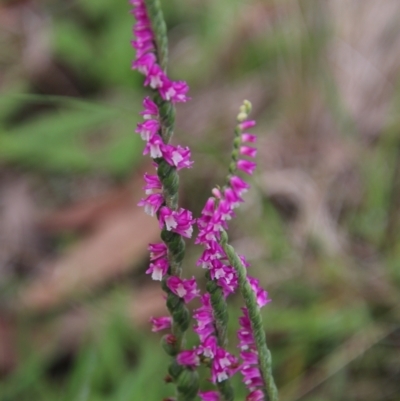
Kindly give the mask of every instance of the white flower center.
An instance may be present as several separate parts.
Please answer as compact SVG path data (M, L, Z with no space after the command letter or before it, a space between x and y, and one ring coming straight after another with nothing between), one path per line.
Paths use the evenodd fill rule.
M151 144L150 147L150 154L152 158L155 158L162 157L162 153L159 144Z
M155 267L153 270L152 275L152 279L157 281L161 281L163 276L162 271L159 267Z
M172 215L170 215L166 217L165 220L166 227L168 231L171 231L172 228L176 228L177 227L177 223L175 219Z
M178 296L182 298L183 297L187 294L187 292L183 285L181 284L179 284L176 290Z

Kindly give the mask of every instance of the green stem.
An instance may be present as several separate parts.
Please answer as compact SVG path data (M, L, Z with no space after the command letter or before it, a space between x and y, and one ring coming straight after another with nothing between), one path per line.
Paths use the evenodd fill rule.
M272 361L270 352L267 346L260 310L257 303L256 296L247 279L247 272L245 267L232 246L228 244L228 238L227 234L224 230L221 234L221 244L228 258L230 263L235 269L238 275L239 288L243 297L248 311L256 347L258 352L259 366L260 370L265 386L264 390L267 396L269 401L278 401L278 392L273 377L271 365Z
M157 53L157 59L158 63L164 71L166 71L168 60L168 42L167 29L162 10L159 0L145 0L146 9L151 21L152 30L155 36L155 45Z

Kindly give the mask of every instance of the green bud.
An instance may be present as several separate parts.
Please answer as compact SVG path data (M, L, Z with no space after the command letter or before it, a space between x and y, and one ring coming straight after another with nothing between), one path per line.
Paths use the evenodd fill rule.
M167 334L162 337L161 342L162 347L167 354L171 356L176 356L179 352L179 344L176 338L173 334Z
M252 105L250 101L246 100L244 100L243 106L244 104L247 114L249 114L250 113L252 109Z
M177 380L177 388L180 393L185 396L185 399L190 400L195 398L199 389L199 378L197 372L189 369L186 369L182 371Z
M244 112L240 112L237 116L237 121L240 122L241 122L247 119L248 115L248 114Z
M182 372L183 372L184 368L183 366L178 364L176 360L173 360L168 369L168 372L173 379L176 380Z

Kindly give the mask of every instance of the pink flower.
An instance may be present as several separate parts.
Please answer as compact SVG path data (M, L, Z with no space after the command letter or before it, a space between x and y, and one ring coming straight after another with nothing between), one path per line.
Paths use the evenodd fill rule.
M243 381L250 390L254 390L258 387L262 387L264 383L263 382L260 371L258 367L250 366L245 366L240 369L240 371L243 377Z
M140 25L134 28L134 32L137 40L131 42L133 47L138 50L137 57L138 57L154 49L153 39L153 35L151 30L145 27L148 24L144 21Z
M193 318L197 321L199 329L200 328L204 327L209 324L212 324L214 320L213 318L211 305L210 300L210 293L206 293L200 297L202 305L201 307L194 310L193 314Z
M238 169L239 169L250 175L252 175L256 167L256 163L246 160L239 160L237 163L237 165Z
M251 134L247 133L242 133L241 136L242 143L243 142L255 143L257 139L256 135Z
M144 84L146 86L150 85L149 86L153 89L161 88L163 84L163 80L165 79L165 74L161 67L157 64L153 64L153 65L148 72L145 79Z
M168 272L169 264L168 260L164 258L160 258L150 263L150 267L146 270L146 274L150 274L152 275L152 279L157 281L161 281L164 275Z
M250 267L250 262L249 264L244 255L238 255L240 260L241 260L242 264L247 268Z
M224 197L226 201L232 209L238 207L243 201L243 200L232 188L228 187L227 187L224 192Z
M183 81L170 81L167 77L160 88L160 94L163 99L169 101L173 103L181 102L185 102L190 99L186 95L189 89L187 83Z
M256 295L257 303L260 308L262 307L271 301L272 300L268 298L268 292L261 288L259 284L259 280L250 276L247 276L247 278L251 286L251 287Z
M246 401L263 401L265 400L263 391L259 389L257 390L255 390L248 394L247 398L246 396Z
M251 186L244 181L244 180L237 176L232 176L229 181L232 189L239 198L244 192L245 194L250 187Z
M149 119L144 122L137 125L137 129L134 131L140 134L142 139L146 141L148 141L156 135L160 128L160 123L156 120Z
M246 120L248 121L243 121L243 122L239 124L239 127L242 131L255 126L256 124L257 123L253 120Z
M165 243L158 243L156 244L149 244L148 249L150 252L150 260L153 261L161 257L166 257L167 253L167 247Z
M138 206L144 206L145 210L145 213L151 215L149 216L154 216L160 207L164 202L164 198L163 198L162 194L157 193L155 194L151 194L145 198L141 200L138 204Z
M211 261L217 259L221 258L224 254L224 252L221 246L215 241L211 241L205 245L208 247L204 250L204 251L201 257L197 260L197 265L201 265L204 268L209 268L210 264Z
M194 327L194 332L198 335L201 342L205 341L208 338L215 335L215 330L213 325L207 325L201 328L197 326Z
M163 146L162 151L164 159L171 165L177 167L177 171L183 168L189 168L193 165L193 161L190 161L191 153L189 148L187 147L184 148L178 145L176 147L172 145L167 144Z
M152 317L150 318L150 322L153 324L152 329L153 332L157 332L164 329L168 329L171 328L172 320L172 318L168 316L164 317L162 317L156 318Z
M219 393L215 391L206 391L204 392L198 392L198 396L200 397L202 401L218 401L220 400Z
M151 119L154 117L158 117L158 107L149 97L145 97L143 104L144 110L140 113L143 117L145 120Z
M218 347L214 358L212 362L211 371L211 379L213 383L221 382L227 379L235 373L238 367L237 360L234 356L229 353L224 349L220 347Z
M227 200L226 199L222 199L219 203L218 207L217 208L216 213L219 213L223 221L230 220L234 215L232 204ZM227 228L225 223L223 228Z
M146 194L152 194L153 192L153 190L158 190L162 189L162 185L160 180L158 176L156 175L151 175L145 172L144 177L146 184L143 188L144 189Z
M154 53L144 53L144 54L137 58L132 64L132 68L137 70L141 73L145 75L147 75L154 64L155 64L156 60Z
M171 231L172 229L176 228L178 224L174 216L175 212L167 207L163 207L160 211L159 217L159 221L160 229L162 229L164 224L167 231Z
M240 149L240 154L243 155L248 156L254 158L255 158L257 153L257 149L252 147L246 146L241 146Z
M136 49L136 57L139 58L146 54L147 53L154 50L154 46L152 41L148 41L134 40L136 41L131 41L131 43L132 47Z
M258 354L254 342L251 325L247 308L242 308L244 315L239 318L240 328L238 331L239 347L241 350L240 355L243 361L240 371L243 377L243 381L251 392L246 399L248 401L262 401L264 400L262 391L257 388L264 387L264 384L258 364Z
M237 335L239 342L238 346L242 351L250 349L251 345L252 347L254 343L254 338L252 332L251 324L249 319L248 314L247 308L244 307L240 309L243 311L244 315L239 318L240 329L238 330Z
M210 301L210 294L206 293L201 298L201 302L202 306L194 311L193 317L197 322L197 326L194 327L194 331L198 334L201 344L199 350L204 353L205 352L208 356L211 352L216 353L210 349L211 344L206 340L211 336L213 339L214 331L214 319Z
M196 281L194 277L191 279L182 279L176 276L172 276L167 279L167 286L173 293L179 297L184 299L186 304L199 295L199 291L197 287Z
M235 292L238 286L238 280L236 271L232 268L225 266L226 271L225 269L224 275L217 279L217 281L218 285L222 288L224 297L226 297L231 294Z
M200 351L205 357L213 359L215 357L217 350L217 340L215 336L210 334L207 338L203 339L203 340L199 348Z
M180 352L177 357L177 362L181 365L187 366L193 368L194 368L200 365L200 359L197 353L196 349L192 350L188 350Z
M217 199L221 199L222 195L220 189L218 188L213 188L211 191L211 192L215 197Z
M193 225L194 221L191 216L191 212L187 211L184 211L184 217L183 214L177 217L179 217L178 223L179 222L178 226L173 230L175 232L186 238L191 238L193 231Z
M211 197L206 201L206 203L201 213L203 217L204 216L212 216L214 212L215 206L215 198Z
M192 217L192 213L187 210L182 208L177 211L173 211L166 207L162 207L160 211L159 218L160 229L165 225L166 229L177 233L185 237L190 238L192 234L193 230L193 225L195 221Z
M163 142L161 138L158 134L154 134L148 141L143 152L143 155L150 153L151 158L158 158L162 157L162 153L161 148L163 144Z
M256 351L251 350L249 351L242 351L240 352L240 356L243 361L243 364L246 365L254 365L258 364L258 356Z

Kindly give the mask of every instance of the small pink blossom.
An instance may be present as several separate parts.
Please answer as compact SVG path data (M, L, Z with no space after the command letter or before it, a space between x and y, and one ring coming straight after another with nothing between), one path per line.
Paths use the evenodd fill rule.
M132 63L132 68L137 70L141 73L147 75L150 70L156 61L156 57L155 57L154 53L146 53L139 57Z
M167 279L167 286L173 293L179 297L184 299L186 304L199 295L200 290L197 287L196 281L194 277L191 279L182 279L176 276L172 276Z
M217 280L218 285L222 288L225 299L228 295L235 293L238 287L238 279L237 274L235 270L231 268L228 272L225 272L225 275L221 277Z
M220 199L222 196L221 192L219 188L213 188L211 191L211 192L215 197L216 199Z
M250 390L254 390L258 387L262 387L264 383L259 369L258 366L245 366L240 369L240 371L243 377L243 381Z
M218 392L216 391L206 391L204 392L199 392L198 395L201 399L203 401L220 401L220 397Z
M154 216L157 212L160 207L164 202L164 198L163 198L162 194L157 193L155 194L151 194L149 195L138 203L138 206L144 206L145 213L151 215L149 216Z
M143 152L143 155L150 153L151 158L153 158L153 159L162 157L162 153L161 148L163 144L163 142L161 138L158 134L154 134L148 141Z
M158 190L162 189L162 185L160 180L158 176L156 175L151 175L147 173L144 174L144 179L146 183L146 185L142 188L144 189L146 194L152 194L154 190Z
M185 209L181 208L177 211L173 211L166 207L162 207L160 211L159 218L160 229L165 225L166 229L177 233L185 237L190 238L192 234L193 230L193 225L195 221L192 217L192 213Z
M216 211L221 217L222 221L231 220L234 215L233 209L231 204L228 200L224 199L220 201ZM227 228L226 224L223 225L225 229Z
M249 263L244 255L238 255L240 260L241 260L242 264L247 268L250 267L250 263Z
M135 132L139 133L142 139L146 141L148 141L156 135L160 128L160 124L157 120L149 119L144 122L137 125L137 130L136 128Z
M240 154L245 156L249 156L250 157L255 158L257 153L257 149L252 147L246 146L241 146L240 149Z
M259 284L259 280L250 276L246 276L256 296L258 306L261 308L262 307L271 301L268 297L268 292L262 288L261 288Z
M166 231L170 231L177 227L178 224L176 220L174 215L174 211L168 208L169 207L164 207L160 210L159 217L159 222L160 228L161 230L165 224Z
M246 120L248 121L244 121L238 125L241 130L245 130L247 129L255 126L256 125L256 121L254 120Z
M201 213L204 216L212 216L214 212L215 206L215 198L211 197L206 201L206 203Z
M237 336L239 340L239 342L238 346L242 351L249 350L252 345L253 347L254 341L250 320L248 314L247 308L244 307L240 309L242 310L244 315L239 318L239 321L240 327L237 333Z
M158 107L149 97L145 97L143 104L144 110L140 113L146 121L147 120L155 118L153 117L158 117L158 113L159 113Z
M199 357L196 349L192 350L186 350L179 353L177 357L177 361L180 365L187 366L193 368L194 368L200 365L200 359Z
M240 195L231 188L229 187L227 187L224 191L224 197L226 201L229 205L229 207L233 209L239 206L243 201L243 200Z
M212 362L211 371L211 379L213 383L220 382L226 380L235 373L238 367L238 363L236 358L224 349L225 348L217 347L216 354Z
M259 389L258 389L249 393L246 398L246 401L263 401L265 400L263 391Z
M161 257L165 257L167 254L167 247L165 243L159 243L155 244L150 244L148 245L148 249L150 252L150 260L153 261Z
M168 272L169 264L168 260L164 258L160 258L150 263L150 267L146 270L146 274L150 274L152 275L152 279L157 281L161 281L164 275Z
M190 99L186 95L189 89L187 83L183 81L170 81L167 77L163 82L162 86L160 88L160 94L163 99L172 102L172 103L185 102Z
M238 170L239 169L243 171L247 174L252 175L256 167L256 163L251 161L245 160L239 160L237 163Z
M203 342L201 344L199 348L199 349L202 354L205 357L213 359L215 357L217 350L217 340L215 336L211 335L201 341Z
M190 160L191 154L190 149L187 147L176 146L165 144L162 149L163 156L167 163L173 166L177 167L177 171L183 168L189 168L193 165L193 161Z
M243 364L246 365L254 365L258 364L258 356L256 351L252 350L248 351L242 351L240 352L240 356L243 361Z
M144 84L145 86L149 86L153 89L161 88L163 84L163 79L165 79L165 74L161 67L157 64L153 64L153 65L148 72L145 79Z
M153 332L157 332L162 330L171 328L172 320L173 319L169 316L164 316L166 317L161 317L157 318L151 317L150 320L153 326L152 325L152 330Z
M242 133L241 136L241 140L242 142L255 143L257 139L257 136L253 134L247 133Z
M148 53L154 50L154 46L152 41L142 41L138 39L130 42L132 46L136 51L136 57L139 58Z

